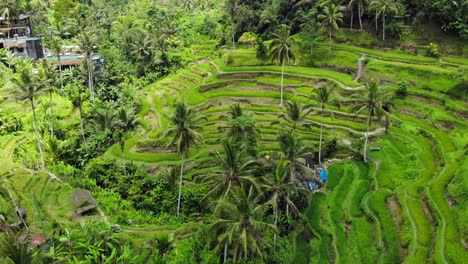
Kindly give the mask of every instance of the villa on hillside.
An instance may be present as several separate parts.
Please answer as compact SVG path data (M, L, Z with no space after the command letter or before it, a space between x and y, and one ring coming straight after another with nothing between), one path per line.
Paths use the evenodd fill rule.
M61 48L65 51L60 55L60 65L58 65L58 58L48 49L43 47L41 38L34 36L29 17L29 15L23 15L23 14L17 17L5 18L0 16L0 49L2 48L10 50L14 54L23 58L31 58L36 61L44 58L53 62L59 67L63 69L70 69L77 66L82 63L85 58L85 56L76 51L78 47L74 46ZM94 63L96 72L100 73L104 71L104 59L102 55L96 53L91 56L92 63Z

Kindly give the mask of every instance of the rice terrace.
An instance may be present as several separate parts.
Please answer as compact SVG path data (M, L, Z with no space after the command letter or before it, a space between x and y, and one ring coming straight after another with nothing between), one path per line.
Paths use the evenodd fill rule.
M296 1L276 0L91 0L19 1L0 0L0 263L419 263L467 263L468 252L468 2L460 0L309 0Z

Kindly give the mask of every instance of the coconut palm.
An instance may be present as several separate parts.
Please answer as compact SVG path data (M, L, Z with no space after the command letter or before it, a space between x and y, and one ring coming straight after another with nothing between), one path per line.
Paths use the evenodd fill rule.
M292 131L293 133L296 129L298 125L303 125L307 126L309 125L305 124L306 118L306 116L312 112L311 106L305 105L300 105L295 101L290 101L286 103L286 106L285 113L279 115L279 119L281 119L292 126ZM273 124L277 124L281 122L280 121L275 121L271 123Z
M235 104L230 106L230 110L229 113L231 117L231 119L235 119L243 115L243 111L241 106L239 105L241 104Z
M37 125L36 111L34 100L42 95L46 92L46 87L38 80L38 76L33 71L34 69L31 61L21 61L17 66L17 70L18 74L15 78L11 79L12 85L16 88L13 92L13 98L24 102L29 100L33 114L33 123L36 140L39 151L41 158L42 169L45 169L44 155L43 154L42 146Z
M171 251L170 250L174 247L174 239L168 234L158 234L155 238L154 240L156 249L157 249L159 255L162 256L163 256Z
M72 83L69 85L70 89L68 92L68 96L71 101L74 108L78 109L80 122L80 128L84 146L85 146L86 149L86 140L84 131L83 112L83 105L86 100L86 94L82 92L82 83L76 81Z
M174 112L172 116L166 116L169 120L172 126L172 127L165 131L164 135L173 137L171 141L169 142L168 147L175 146L177 151L181 157L181 166L179 184L179 189L177 211L177 217L180 213L180 205L181 201L182 187L184 163L184 157L188 154L190 147L197 144L201 139L200 135L196 131L197 129L201 129L201 126L196 124L201 120L207 118L203 116L196 117L191 108L187 105L183 103L179 102L175 104Z
M279 28L278 32L273 34L274 39L272 41L269 48L270 50L270 59L273 61L278 61L282 65L281 86L280 85L281 92L281 96L280 107L284 106L283 105L283 94L284 72L284 68L285 64L288 64L295 61L295 56L292 50L292 46L295 42L292 36L290 36L290 32L288 28L284 24Z
M366 0L350 0L348 5L351 9L351 11L353 7L356 3L358 10L358 16L360 28L361 32L363 30L362 23L362 13L364 10L364 4L368 1Z
M324 113L326 110L326 105L329 103L335 102L334 101L332 97L332 88L322 87L317 90L317 92L315 96L316 101L319 102L321 110L321 120L320 129L319 150L319 162L321 165L321 153L322 147L323 131L324 117Z
M274 225L277 229L278 215L280 208L280 204L287 204L296 212L298 212L297 208L293 201L289 199L290 195L296 192L295 184L289 181L288 172L288 162L284 160L280 160L277 165L274 173L265 178L265 184L261 185L270 196L268 203L273 207L274 217ZM276 232L274 235L274 250L276 246Z
M329 52L331 52L332 28L337 30L339 28L338 24L342 23L343 19L343 14L340 12L339 7L334 4L331 4L324 7L323 12L316 17L321 21L322 21L322 26L327 27L328 27L329 35Z
M287 164L289 172L289 181L296 181L296 172L300 172L306 170L305 161L305 157L311 154L312 152L310 148L303 146L302 141L296 136L294 134L283 131L279 136L278 139L280 146L281 153L282 158L288 162Z
M55 37L51 39L50 44L50 48L57 58L59 71L60 83L61 90L63 93L63 79L61 63L62 44L62 42L60 38L59 37Z
M95 109L93 116L92 116L90 121L96 131L98 131L103 132L107 130L111 131L118 125L118 121L116 112L113 105L112 104L108 104L100 108Z
M123 107L118 110L117 115L119 124L123 129L124 131L128 131L135 128L138 125L139 119L136 115L134 110L131 108Z
M220 169L213 174L204 175L200 176L202 182L208 183L210 185L210 189L204 199L211 197L216 199L225 197L231 193L236 186L253 186L258 189L256 179L252 175L256 161L248 158L242 158L246 156L244 152L236 148L232 142L227 140L223 144L223 153L217 152L215 157L220 167Z
M13 66L14 66L19 59L14 53L7 49L0 49L0 62L9 67L10 71L12 67Z
M389 113L386 111L393 106L393 102L391 100L391 93L384 93L379 86L377 82L371 82L366 84L366 95L364 98L355 100L355 106L352 108L356 110L356 116L367 109L368 114L366 122L367 127L365 135L364 154L364 162L368 163L367 162L367 147L369 131L372 122L375 118L378 122L384 117L387 124L389 121Z
M272 225L263 221L263 218L266 206L260 203L260 195L255 194L253 187L246 191L240 187L232 191L232 195L219 201L215 211L216 220L210 226L210 230L216 242L215 252L220 252L225 245L230 249L234 263L239 259L258 259L262 260L263 256L262 251L266 244L263 238L265 232L270 231L276 232L276 228ZM227 250L225 250L225 257L227 254Z
M369 9L377 11L376 12L376 21L380 15L381 17L382 15L382 28L383 32L382 39L385 40L385 19L386 13L392 13L396 14L398 11L398 7L397 3L393 0L372 0L369 5Z
M88 31L84 30L83 32L78 35L76 40L77 44L81 50L85 53L85 59L87 68L88 76L88 84L90 91L90 95L93 102L95 101L95 97L93 77L94 69L94 65L92 61L92 56L94 52L95 47L97 44L97 40L96 36L92 33Z
M52 67L54 66L50 65L46 59L42 59L41 62L41 66L38 73L39 78L47 91L49 92L49 103L51 114L51 137L54 137L54 117L53 106L52 95L55 91L57 86L57 77L56 70Z

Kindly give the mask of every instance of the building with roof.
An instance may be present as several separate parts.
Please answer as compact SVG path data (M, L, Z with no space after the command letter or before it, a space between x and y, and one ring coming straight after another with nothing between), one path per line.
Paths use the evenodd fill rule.
M82 63L85 59L84 55L76 52L76 46L67 47L63 47L65 51L60 55L60 66L58 63L58 59L55 55L51 54L50 50L43 47L41 38L33 36L32 26L30 22L29 15L19 15L21 16L8 18L0 17L0 48L7 49L17 56L24 58L31 58L37 61L44 58L53 62L59 67L63 69L70 69ZM91 56L91 61L95 64L95 73L100 73L104 71L104 59L102 55L96 53Z

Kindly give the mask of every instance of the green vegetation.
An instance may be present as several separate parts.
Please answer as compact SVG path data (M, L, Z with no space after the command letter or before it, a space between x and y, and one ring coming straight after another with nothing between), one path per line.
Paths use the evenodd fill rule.
M467 88L466 9L468 5L462 1L352 0L348 1L222 0L118 1L20 1L1 1L2 31L0 55L0 263L461 263L468 258L467 162L468 130ZM35 61L15 55L9 44L20 34L30 34L15 19L22 14L28 14L34 34L41 37L49 57ZM96 59L105 58L105 68L95 67Z

